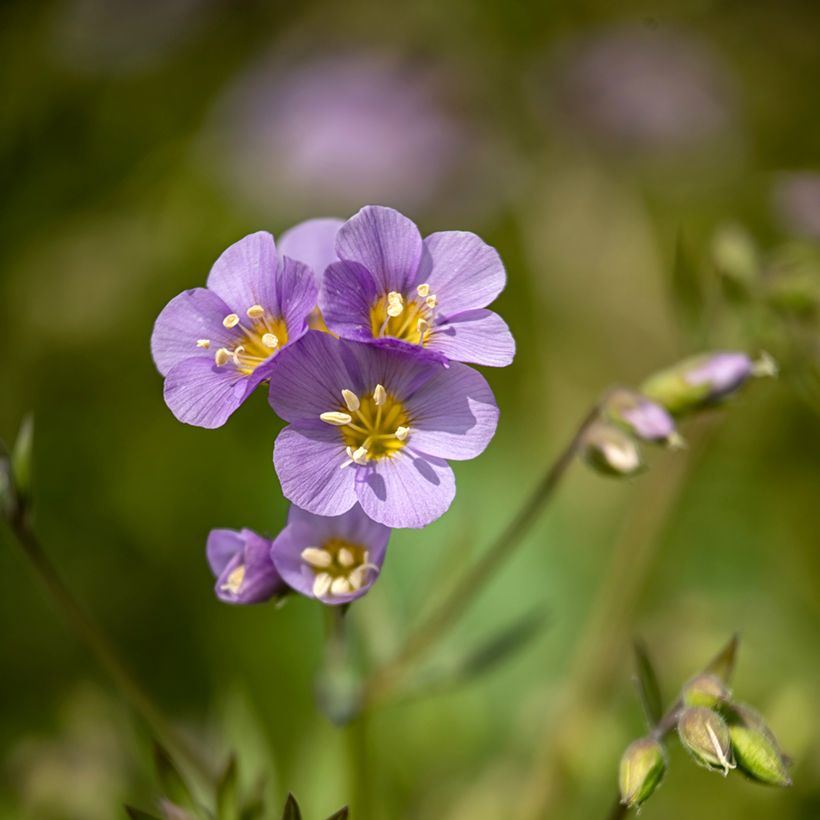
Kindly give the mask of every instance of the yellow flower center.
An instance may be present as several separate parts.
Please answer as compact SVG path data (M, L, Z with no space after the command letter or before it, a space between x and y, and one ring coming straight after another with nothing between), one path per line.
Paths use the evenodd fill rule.
M437 302L436 295L430 294L429 285L423 284L416 287L416 293L410 296L394 292L390 292L382 296L371 306L370 313L371 333L374 338L389 337L424 346L429 342L430 327L433 323Z

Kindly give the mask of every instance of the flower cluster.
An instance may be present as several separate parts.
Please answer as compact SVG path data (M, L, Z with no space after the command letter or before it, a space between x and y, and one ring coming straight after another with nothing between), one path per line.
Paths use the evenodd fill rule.
M505 366L513 360L515 345L506 323L488 307L503 289L507 277L498 253L473 233L448 231L422 237L414 223L393 209L368 205L347 221L324 219L307 221L284 233L277 246L270 234L261 232L245 237L222 253L208 276L207 287L188 290L171 300L158 317L152 337L152 354L165 382L165 401L179 421L207 428L220 427L260 384L267 383L270 406L287 424L275 441L273 460L285 496L292 504L286 527L272 542L248 530L213 530L206 549L220 600L236 604L255 603L296 591L329 604L346 604L368 591L382 567L391 528L424 527L442 515L455 497L455 478L448 461L473 459L487 447L497 428L498 408L488 383L470 364Z

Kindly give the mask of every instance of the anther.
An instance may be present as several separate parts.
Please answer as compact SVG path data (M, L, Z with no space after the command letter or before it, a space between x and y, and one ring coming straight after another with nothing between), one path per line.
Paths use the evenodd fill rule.
M388 306L386 312L389 317L397 317L402 313L404 308L402 295L400 293L392 291L387 294Z
M375 387L373 394L373 398L374 402L377 406L383 405L386 401L387 396L386 391L383 385L379 384Z
M301 551L301 558L307 563L316 568L328 568L332 562L332 557L326 550L313 547L308 547Z
M222 323L225 328L232 328L239 324L239 317L236 313L231 313L224 318Z
M332 582L331 576L328 573L324 572L319 574L315 577L312 589L313 595L318 598L324 597L330 589Z
M430 294L432 295L427 296L425 301L427 306L431 309L434 309L437 305L437 296L434 294Z
M220 367L226 364L231 358L232 354L228 349L223 347L218 349L215 354L214 360L216 365Z
M421 318L418 320L417 327L420 338L420 341L423 341L424 335L429 328L429 323L425 319Z
M246 314L250 319L259 319L264 315L265 311L263 307L259 304L255 304L247 309Z
M368 458L368 449L362 446L358 448L350 454L350 456L353 462L359 465L366 465Z
M404 441L409 436L410 428L406 426L399 426L395 432L395 437L400 441Z
M332 411L331 411L320 414L319 418L326 423L336 426L344 426L348 424L352 421L352 417L347 413Z
M273 349L277 347L279 343L278 337L272 333L265 333L262 337L262 343L267 347Z
M351 586L346 578L342 577L337 577L332 582L330 590L333 595L341 595L348 594L353 591Z
M246 570L245 565L241 564L231 571L225 583L220 586L220 590L229 592L236 595L239 591L244 580Z
M196 343L196 347L205 349L209 348L211 343L209 339L199 339Z
M424 298L428 296L430 290L430 286L426 283L422 283L416 288L417 292L420 297Z
M351 412L356 412L360 406L360 401L357 395L352 391L348 389L342 389L341 392L342 396L347 407Z
M337 557L338 563L343 567L347 568L352 566L355 562L355 558L351 550L345 547L343 547L338 550Z
M241 355L245 352L245 347L242 345L238 345L234 350L232 356L233 361L235 365L240 366L240 359Z

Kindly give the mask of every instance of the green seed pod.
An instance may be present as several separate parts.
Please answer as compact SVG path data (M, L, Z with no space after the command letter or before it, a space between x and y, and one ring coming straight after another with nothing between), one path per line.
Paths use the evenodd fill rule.
M684 709L678 720L678 732L681 742L698 764L710 770L720 771L726 776L735 765L732 758L732 749L728 726L720 715L705 706L695 706Z
M728 700L730 693L721 680L714 675L703 673L698 675L685 684L681 692L681 699L686 707L703 706L710 708L715 708L720 704Z
M758 713L750 707L743 704L732 704L726 711L728 727L733 749L739 770L752 779L766 784L778 786L789 786L792 782L787 769L786 761L773 734Z
M634 475L644 469L639 448L634 440L617 426L600 421L589 428L582 443L582 454L587 463L597 471L609 476L626 477Z
M650 797L660 783L665 773L667 764L665 751L660 742L651 737L644 737L633 742L627 747L621 758L619 776L621 803L629 808L638 807Z

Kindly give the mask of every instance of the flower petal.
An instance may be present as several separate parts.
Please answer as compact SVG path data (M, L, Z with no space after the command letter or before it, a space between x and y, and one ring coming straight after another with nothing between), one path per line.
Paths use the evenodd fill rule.
M280 313L276 284L277 254L273 236L269 233L261 231L247 236L228 247L220 256L209 273L207 287L214 292L236 313L243 316L248 307L259 304L276 314Z
M248 529L243 529L239 535L241 542L241 548L228 562L218 576L215 586L215 593L220 600L230 604L252 604L264 602L277 595L287 591L287 587L271 559L271 542ZM240 569L239 578L234 575Z
M212 573L216 576L220 575L234 556L241 551L245 543L241 533L230 529L213 529L208 536L206 546L207 559Z
M450 360L488 366L503 367L512 363L515 353L515 342L507 324L494 312L484 309L463 312L450 317L433 331L427 349L442 353Z
M347 338L366 340L372 338L370 311L377 300L377 285L370 271L357 262L337 262L327 267L320 294L320 305L323 317L330 330Z
M436 294L440 314L448 317L464 311L487 307L499 294L506 284L506 273L498 252L473 233L458 231L435 232L424 239L424 254L417 279L429 284L431 293Z
M230 332L223 327L222 320L230 311L225 302L214 293L204 288L194 288L183 292L172 299L161 311L155 323L151 339L151 349L154 362L162 375L166 375L173 366L183 360L195 357L212 359L214 349L230 344L231 338ZM201 339L208 339L211 343L210 348L198 348L196 342Z
M279 238L278 247L280 255L289 257L305 264L312 271L317 287L321 284L326 267L337 260L336 249L336 236L344 220L334 218L318 218L302 222L284 232Z
M278 307L278 314L284 318L288 333L288 343L296 342L308 329L308 320L317 303L318 291L310 268L301 262L285 257L281 262L275 276L276 303Z
M413 448L443 458L461 460L474 458L484 450L495 433L499 415L494 396L485 379L474 369L459 363L452 363L449 368L437 370L436 374L407 400L406 406L412 420L409 441Z
M355 488L359 502L367 515L376 521L393 528L411 527L416 528L424 527L442 515L449 507L455 495L455 476L446 461L414 451L407 447L392 458L384 458L357 471Z
M298 506L317 515L339 515L350 509L356 502L353 470L340 468L346 459L345 448L338 430L319 421L305 421L290 425L280 432L275 443L273 457L274 465L286 498Z
M378 206L365 206L339 229L336 247L340 260L358 262L371 272L382 293L392 291L405 292L415 279L422 253L422 240L417 227L412 221L394 209Z

